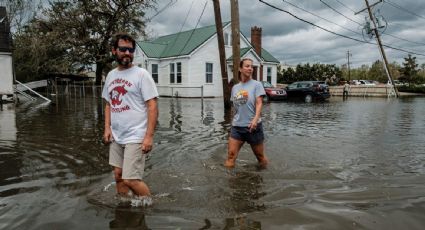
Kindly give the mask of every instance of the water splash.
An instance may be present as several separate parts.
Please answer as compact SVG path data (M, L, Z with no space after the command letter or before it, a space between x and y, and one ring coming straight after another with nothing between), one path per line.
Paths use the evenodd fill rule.
M131 198L130 202L132 207L144 207L151 206L153 204L153 200L151 196L135 196Z
M109 189L111 186L116 184L116 182L111 182L111 183L105 186L103 190L105 192L109 191Z

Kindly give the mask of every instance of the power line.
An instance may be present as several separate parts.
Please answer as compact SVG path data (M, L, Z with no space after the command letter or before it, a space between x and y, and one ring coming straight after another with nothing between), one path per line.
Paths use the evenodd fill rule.
M336 1L346 8L350 10L354 13L356 13L356 12L345 4L338 0L334 0Z
M420 45L425 45L425 43L423 43L407 40L409 39L406 39L390 34L384 32L383 34L384 34L391 37L401 40L412 43Z
M194 29L192 30L190 35L185 44L182 48L177 56L179 56L181 53L185 48L189 42L191 38L192 37L194 32L198 26L201 19L203 15L207 5L208 1L208 0L205 3L202 11L201 14L198 19Z
M351 21L361 26L362 26L362 24L346 16L335 9L328 4L321 0L319 1L321 2L329 8L331 9L342 16Z
M181 55L181 54L186 47L190 40L193 35L194 32L198 26L199 23L203 15L207 5L208 1L209 0L206 0L202 11L201 14L198 19L194 29L190 31L192 32L191 33L189 37L186 41L186 42L182 48L170 62L171 62L176 59L177 59L178 56ZM177 35L173 42L173 45L169 47L173 47L182 31L184 25L192 8L193 4L196 1L194 0L193 0L192 4L185 19L185 21L180 30L180 31ZM160 67L165 67L166 65L162 66Z
M358 32L353 30L340 25L327 19L320 16L316 14L306 10L286 0L287 1L283 0L282 1L296 8L306 12L330 23L338 26L342 28L352 32L361 36L362 36L362 34Z
M147 19L147 21L151 21L152 19L164 11L168 8L170 7L176 3L177 3L177 0L171 0L171 1L164 6L164 7L157 11L154 15Z
M290 12L275 6L267 2L262 1L264 0L260 0L258 1L270 7L288 14L297 19L313 26L318 28L335 35L352 40L362 43L376 45L376 43L369 42L354 38L341 34L337 33L317 25L311 22L301 18L295 15ZM425 56L425 54L422 54L411 51L406 50L399 48L386 45L383 45L384 47L404 52L421 56Z
M425 17L417 14L416 13L409 10L405 8L404 8L401 6L388 0L384 0L384 2L389 4L395 8L399 9L399 10L407 12L415 16L425 19Z

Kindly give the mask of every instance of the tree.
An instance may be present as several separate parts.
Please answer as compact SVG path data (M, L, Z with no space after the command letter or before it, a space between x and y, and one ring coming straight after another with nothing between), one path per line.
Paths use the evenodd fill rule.
M37 42L43 46L49 46L54 50L58 51L58 55L63 62L68 62L68 71L76 71L92 64L96 64L96 84L100 84L104 72L108 71L108 67L114 60L110 53L110 45L111 39L116 32L126 32L133 35L134 37L145 36L145 10L154 6L156 0L117 0L113 1L103 0L94 1L86 0L78 1L54 1L43 13L43 17L36 17L31 24L31 29L26 31L26 35L31 33L40 39Z
M290 67L285 70L283 70L282 77L282 81L279 81L279 83L290 83L295 81L295 72L293 68Z
M378 60L374 62L368 72L368 79L370 80L374 80L380 82L387 82L388 78L385 71L383 62L379 60Z
M19 80L24 81L39 80L45 78L46 73L61 73L72 72L72 66L71 61L66 58L67 53L65 47L59 42L43 27L42 28L37 21L33 20L27 26L23 27L19 33L15 35L13 57L15 65L16 77Z
M417 77L418 69L417 71L418 64L416 64L416 57L412 57L411 54L408 54L408 57L404 58L405 61L401 64L404 66L400 69L402 76L409 84L413 82L413 80Z
M42 5L40 1L34 0L4 0L4 5L6 8L8 20L10 24L12 35L19 33L28 22L37 15L37 13L42 9Z

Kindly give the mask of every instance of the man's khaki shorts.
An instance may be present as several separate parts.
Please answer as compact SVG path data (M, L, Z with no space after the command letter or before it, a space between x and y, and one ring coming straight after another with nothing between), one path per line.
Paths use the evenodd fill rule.
M141 148L141 143L119 144L113 141L110 145L109 158L109 164L115 167L122 168L122 179L138 179L142 180L144 172L146 154L143 154Z

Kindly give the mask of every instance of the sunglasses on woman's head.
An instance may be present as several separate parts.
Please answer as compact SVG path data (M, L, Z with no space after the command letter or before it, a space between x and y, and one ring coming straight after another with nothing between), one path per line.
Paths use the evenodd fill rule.
M135 48L125 47L118 46L117 49L118 50L121 52L124 52L129 51L129 53L134 53L135 52Z

